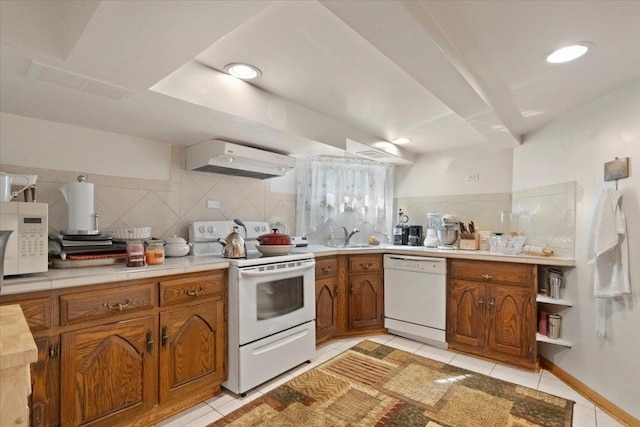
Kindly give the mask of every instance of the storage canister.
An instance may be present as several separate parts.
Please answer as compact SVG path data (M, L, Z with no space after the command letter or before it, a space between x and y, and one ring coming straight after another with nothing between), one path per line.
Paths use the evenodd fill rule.
M145 265L144 243L140 240L129 240L126 244L127 267L141 267Z
M164 241L160 240L150 240L147 244L145 251L145 260L148 265L156 265L163 264L165 259Z
M548 333L548 316L549 316L548 312L544 311L539 311L538 314L538 331L541 335L545 335L545 337Z
M558 314L552 313L548 315L548 337L552 339L558 339L560 334L561 316Z

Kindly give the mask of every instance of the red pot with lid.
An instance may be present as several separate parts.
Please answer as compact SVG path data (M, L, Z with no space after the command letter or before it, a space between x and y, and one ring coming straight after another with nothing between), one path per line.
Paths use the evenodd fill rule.
M260 245L292 245L292 239L288 234L279 233L277 228L273 228L271 233L261 235L257 239Z

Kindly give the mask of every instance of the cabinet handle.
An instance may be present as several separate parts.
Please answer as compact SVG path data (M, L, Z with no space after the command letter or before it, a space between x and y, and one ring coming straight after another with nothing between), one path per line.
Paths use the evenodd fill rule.
M130 300L132 299L126 299L124 303L118 303L114 305L109 304L111 303L105 302L103 305L103 307L113 310L122 311L124 310L124 308L128 307L132 301Z
M146 334L146 341L147 351L148 353L152 353L153 348L153 344L154 342L152 336L152 332L149 330Z
M484 310L484 305L485 301L484 300L484 296L481 295L478 301L478 305L480 306L480 310Z
M493 313L495 306L495 299L493 298L492 297L489 303L490 309L490 313Z
M203 286L199 286L197 290L189 289L185 289L185 293L190 296L199 296L204 290Z
M354 293L354 289L352 285L350 288L350 293L353 294Z
M321 268L324 273L327 273L331 271L331 266L326 266Z
M373 264L371 263L366 264L362 263L360 265L362 269L367 270L373 267Z
M49 349L49 355L51 359L55 359L55 358L59 357L60 351L60 345L59 343L55 343L51 345Z
M488 281L494 278L495 276L495 274L481 274L480 276L484 279Z
M168 329L166 325L162 327L162 346L165 347L168 341Z
M334 297L337 297L338 295L338 288L337 284L334 288Z

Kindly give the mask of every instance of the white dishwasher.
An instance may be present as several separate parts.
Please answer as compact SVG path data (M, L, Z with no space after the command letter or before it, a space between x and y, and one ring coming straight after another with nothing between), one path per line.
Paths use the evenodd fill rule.
M393 334L405 337L446 349L447 345L445 337L446 313L446 259L399 255L384 255L384 277L385 327Z

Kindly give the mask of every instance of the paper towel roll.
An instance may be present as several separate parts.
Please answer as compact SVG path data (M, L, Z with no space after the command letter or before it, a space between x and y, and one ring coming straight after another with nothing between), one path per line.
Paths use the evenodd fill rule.
M85 182L74 182L67 184L67 193L66 197L68 205L68 231L89 231L95 229L94 206L94 184Z

